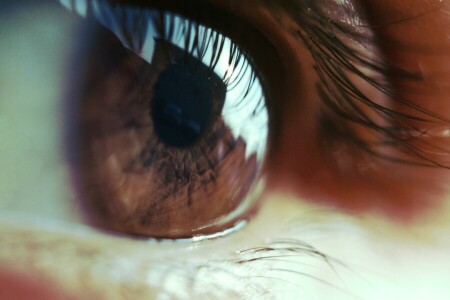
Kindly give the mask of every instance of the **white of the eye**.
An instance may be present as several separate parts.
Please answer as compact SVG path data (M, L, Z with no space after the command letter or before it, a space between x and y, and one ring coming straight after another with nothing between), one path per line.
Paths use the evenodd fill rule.
M0 35L0 86L0 167L0 211L6 215L18 212L42 217L50 220L55 219L77 223L81 221L76 201L61 201L61 199L74 199L74 193L70 185L70 179L68 175L64 144L62 139L64 128L63 110L66 106L64 89L70 84L67 68L74 44L73 32L77 25L76 19L62 13L58 4L46 5L44 10L40 5L25 5L17 3L16 7L9 12L2 11L0 18L2 31Z

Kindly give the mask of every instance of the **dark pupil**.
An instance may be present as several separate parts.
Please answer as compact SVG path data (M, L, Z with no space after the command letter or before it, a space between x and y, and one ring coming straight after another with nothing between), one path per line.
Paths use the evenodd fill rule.
M155 86L153 98L151 101L151 117L153 118L155 134L168 146L183 148L191 145L199 139L209 124L212 112L213 104L213 97L211 77L211 70L206 66L194 58L184 58L177 61L172 61L161 74Z

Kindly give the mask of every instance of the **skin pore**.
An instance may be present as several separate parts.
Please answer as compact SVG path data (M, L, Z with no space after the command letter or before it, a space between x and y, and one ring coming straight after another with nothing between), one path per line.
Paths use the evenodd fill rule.
M67 69L74 50L79 16L71 14L55 1L29 2L15 5L0 3L0 62L0 139L0 178L0 299L13 295L20 300L42 294L42 299L159 299L214 298L371 299L444 299L450 296L447 282L450 277L449 207L446 192L447 170L394 163L368 155L352 146L344 139L333 140L333 147L324 147L317 114L323 108L315 84L318 80L311 53L295 33L300 26L290 10L296 1L230 1L212 0L206 2L245 19L264 34L276 48L285 73L279 98L279 116L275 122L266 169L268 186L258 212L244 229L221 238L200 242L144 241L97 231L84 224L80 216L62 146L63 101L68 89ZM449 81L449 1L419 1L413 6L407 0L383 1L360 0L355 2L367 15L367 21L353 20L371 25L378 49L374 55L392 61L396 67L424 75L420 81L397 80L391 83L397 99L403 98L449 120L450 111L444 100L450 96ZM413 141L436 161L445 162L445 152L425 147L432 144L448 150L448 142L445 137L446 123L415 121L414 125L432 132ZM390 99L382 99L397 111L423 116L415 110ZM385 97L361 81L358 86L373 98ZM336 7L347 7L349 1L322 1ZM357 128L362 136L370 136L371 132L364 128Z

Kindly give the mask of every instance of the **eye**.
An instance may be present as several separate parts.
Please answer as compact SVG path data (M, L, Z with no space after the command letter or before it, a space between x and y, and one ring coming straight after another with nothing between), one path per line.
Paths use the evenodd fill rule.
M2 211L0 215L0 270L8 270L10 266L26 274L48 280L52 287L60 287L77 298L164 298L222 298L226 295L260 295L264 298L301 295L305 298L320 298L317 292L342 298L372 296L380 293L402 295L407 299L414 295L426 293L430 299L444 298L446 284L439 278L447 278L445 239L447 227L432 232L420 223L418 232L408 227L412 234L405 237L377 222L371 224L380 235L366 234L365 230L352 222L326 222L327 214L305 213L298 199L270 199L246 229L222 239L189 245L181 243L149 243L92 232L79 223L56 222L60 216L51 215L57 201L71 204L71 194L53 192L52 187L65 188L65 163L58 154L60 120L58 111L61 99L59 89L62 85L70 86L68 106L74 109L70 115L79 122L69 123L75 133L80 131L82 95L88 94L88 75L93 86L103 84L86 70L96 70L102 47L111 50L123 48L139 66L148 62L139 47L145 48L147 40L129 39L114 26L101 28L99 19L87 21L83 35L79 35L73 54L78 57L72 64L73 75L69 81L64 75L66 58L73 44L73 27L66 23L78 19L52 7L58 5L50 0L43 10L42 3L23 8L24 14L5 9L0 10L2 29L2 74L0 132L3 142L0 148L0 202ZM337 199L358 204L372 202L380 208L387 202L405 211L401 200L424 200L421 195L431 193L425 188L418 198L416 181L405 180L398 165L380 169L381 183L370 185L374 177L366 168L348 168L355 152L345 151L351 146L336 148L322 142L339 136L330 133L311 140L312 148L292 147L305 145L312 126L299 124L299 114L311 115L311 111L299 110L291 104L321 103L315 89L305 101L287 85L285 89L292 97L278 98L284 100L282 119L289 117L294 121L276 133L283 133L281 149L288 149L273 164L290 171L294 166L307 179L300 181L293 171L288 175L261 167L259 173L282 179L288 177L303 191L314 188L319 196L328 195L333 204ZM289 21L279 17L279 11L270 9L267 14L258 4L290 5L288 12L293 14L297 5L308 4L305 9L297 11L299 28L310 34L305 40L317 42L309 50L335 49L348 44L339 44L339 20L346 19L345 14L338 13L330 3L337 3L350 12L349 1L227 1L222 2L255 13L255 18L269 16L284 25ZM188 10L170 10L168 6L164 15L186 19L217 31L239 46L260 80L269 113L273 114L272 97L266 80L271 79L262 55L257 56L245 39L247 27L238 23L241 31L227 25L218 26L219 18L194 17ZM449 26L435 26L420 19L406 26L412 35L399 30L399 23L391 20L410 19L395 10L395 18L388 20L393 26L374 26L408 39L406 51L396 52L394 62L413 55L408 61L420 61L419 68L429 74L430 64L409 50L432 50L433 58L446 49L425 42L418 47L411 47L422 40L420 31L428 36L439 31L443 41ZM306 86L315 87L313 69L307 69L311 62L280 51L280 57L289 62L291 72L286 77L303 92ZM412 93L432 104L447 98L446 77L433 77L415 82ZM273 44L279 47L287 44L295 52L308 51L295 35L295 42L286 38L289 27L278 31L282 37L270 36L271 40L288 40ZM68 146L74 159L80 159L83 148L77 135L67 136L72 142ZM372 5L413 7L407 1L359 1ZM399 183L401 191L406 186L413 198L393 193L393 197L385 198L391 188ZM19 219L13 210L21 201L31 214ZM93 186L78 173L78 188L81 194ZM432 68L433 74L444 75L448 56L440 57L438 62L442 69ZM83 197L85 213L92 212L91 220L102 219ZM432 93L424 95L423 83L434 83L427 91L442 91L439 97ZM299 66L298 60L308 76L291 77ZM335 117L336 122L326 122L322 128L336 128L343 120ZM423 169L408 169L411 177L425 174ZM432 20L442 20L447 11L429 15ZM263 18L268 33L277 26ZM317 14L316 4L331 14ZM385 15L378 16L376 7L371 10L376 21ZM340 294L336 287L342 287L351 293ZM321 87L329 87L329 81L318 81ZM7 5L22 5L29 2L11 2ZM393 275L402 281L385 280ZM338 171L326 173L328 165ZM43 222L33 222L35 213ZM295 223L285 223L291 216L295 218ZM321 58L324 52L315 51L316 57ZM397 44L391 43L392 50L397 50ZM344 70L341 63L334 70ZM271 118L271 153L273 123ZM271 47L260 47L264 53ZM156 12L165 7L152 7ZM104 220L103 227L112 228ZM119 74L112 67L110 74ZM10 288L4 281L0 286ZM341 153L340 160L332 160ZM392 263L392 256L400 259ZM271 64L277 64L267 55ZM74 160L73 166L82 166ZM309 22L313 17L318 23ZM381 38L381 45L388 43ZM374 189L364 189L368 185Z
M238 31L243 24L222 14L214 14L213 10L195 14L197 19L189 18L189 8L182 13L158 7L139 7L115 5L97 0L84 8L87 18L81 36L80 47L73 72L76 94L71 103L72 134L69 149L73 158L77 189L87 220L97 226L130 234L166 238L179 238L219 234L242 226L255 208L257 197L263 186L262 170L269 133L268 92L265 87L265 80L269 80L260 66L261 57L252 55L251 46L246 47L245 41L263 40L251 29Z

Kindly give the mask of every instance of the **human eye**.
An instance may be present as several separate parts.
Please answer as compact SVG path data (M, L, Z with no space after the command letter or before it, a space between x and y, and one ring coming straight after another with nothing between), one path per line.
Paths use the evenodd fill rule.
M71 14L53 1L31 4L22 9L16 4L2 4L1 28L7 28L1 36L2 83L0 114L0 133L5 143L0 146L1 162L0 202L2 207L0 234L1 279L0 294L17 298L19 290L37 293L52 290L77 297L100 299L197 298L363 298L413 299L423 295L438 299L447 297L445 280L448 276L448 217L436 211L436 207L445 212L445 202L437 202L445 192L448 144L446 104L448 67L446 2L424 1L413 7L405 1L354 1L258 1L246 3L218 1L191 2L202 12L214 8L242 19L262 33L276 50L271 62L279 60L282 72L275 76L279 83L263 82L265 89L274 85L280 92L269 109L273 116L265 169L268 182L260 209L244 228L221 238L197 242L157 242L93 230L78 217L79 204L64 152L61 137L72 137L62 128L63 116L72 115L61 111L61 99L80 90L75 77L66 78L69 61L82 52L72 40L83 10L82 2L72 1L79 14ZM160 1L125 1L129 6L156 7ZM254 67L264 68L264 59L256 59L259 52L248 49L248 57L255 57ZM408 225L402 227L382 219L380 212ZM200 15L183 12L173 0L173 10L190 19ZM343 214L344 209L358 217ZM316 203L331 204L334 209Z

